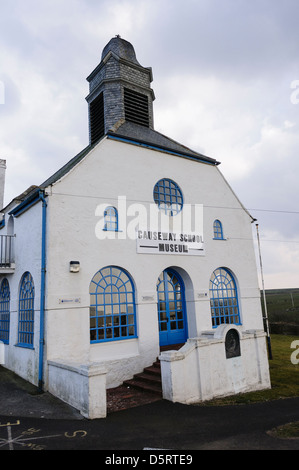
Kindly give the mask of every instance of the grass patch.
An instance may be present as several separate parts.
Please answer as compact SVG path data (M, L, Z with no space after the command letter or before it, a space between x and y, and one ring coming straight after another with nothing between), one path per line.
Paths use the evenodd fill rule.
M271 389L259 391L238 394L232 396L215 399L202 403L202 405L217 405L215 406L227 405L246 404L266 401L283 398L298 397L299 395L299 364L296 365L291 363L291 355L294 350L290 347L292 342L299 339L298 336L272 335L271 338L271 346L273 359L269 361L271 384Z
M269 430L269 434L273 436L278 438L291 439L299 439L299 423L298 421L296 422L288 423L288 424L277 427L270 431Z

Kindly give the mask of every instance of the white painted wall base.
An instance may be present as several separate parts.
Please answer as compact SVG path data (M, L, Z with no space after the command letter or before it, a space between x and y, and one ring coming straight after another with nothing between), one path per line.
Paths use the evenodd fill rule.
M106 369L101 365L94 363L84 365L73 363L66 364L62 361L48 361L49 379L49 392L53 395L72 406L80 411L83 416L89 419L105 418L107 413L106 408Z
M209 400L217 397L233 395L238 393L271 388L266 346L265 334L262 330L242 331L242 327L234 325L223 325L214 330L205 332L198 338L188 339L187 343L178 351L167 351L160 354L163 392L163 398L175 402L189 404ZM225 338L229 329L234 329L238 331L240 340L241 356L227 359L225 351Z

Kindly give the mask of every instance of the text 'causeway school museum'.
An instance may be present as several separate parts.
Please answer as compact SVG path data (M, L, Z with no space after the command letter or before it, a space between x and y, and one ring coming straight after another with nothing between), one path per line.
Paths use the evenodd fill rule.
M219 162L198 153L154 130L153 111L152 69L141 66L130 43L117 36L110 41L103 50L101 61L87 79L91 88L88 96L90 141L87 147L41 185L31 187L2 209L0 276L0 338L4 352L4 366L39 387L77 408L87 419L106 417L106 390L120 385L160 359L163 398L175 402L190 404L222 396L271 387L251 226L253 219L240 202L219 170ZM4 187L5 160L1 160L0 181Z

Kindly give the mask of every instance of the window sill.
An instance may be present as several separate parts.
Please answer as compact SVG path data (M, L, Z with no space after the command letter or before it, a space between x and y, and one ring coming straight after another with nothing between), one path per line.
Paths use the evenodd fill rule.
M18 343L14 345L17 347L28 349L34 350L35 349L33 345L26 344L22 343Z

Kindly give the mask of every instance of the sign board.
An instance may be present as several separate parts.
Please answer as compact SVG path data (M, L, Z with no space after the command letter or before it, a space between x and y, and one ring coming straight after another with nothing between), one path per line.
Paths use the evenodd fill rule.
M162 231L138 230L137 233L137 253L148 254L176 255L199 256L204 256L204 244L202 235L197 233L179 233Z

